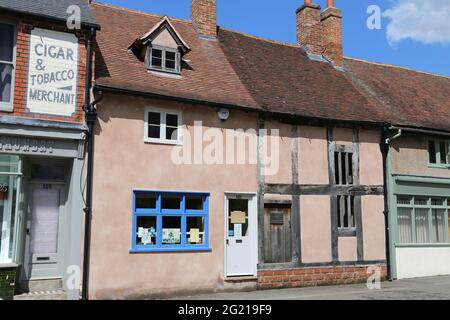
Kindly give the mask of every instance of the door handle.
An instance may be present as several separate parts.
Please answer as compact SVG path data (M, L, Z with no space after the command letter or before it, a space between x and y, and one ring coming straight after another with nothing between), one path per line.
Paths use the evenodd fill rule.
M229 239L226 239L226 245L229 245Z

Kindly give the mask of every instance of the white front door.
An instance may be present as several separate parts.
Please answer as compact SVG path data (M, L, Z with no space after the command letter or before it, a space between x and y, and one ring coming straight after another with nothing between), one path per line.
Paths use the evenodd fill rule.
M241 276L256 276L257 268L257 240L256 195L234 194L226 196L225 214L226 218L226 277Z
M38 184L30 186L27 227L27 254L28 262L26 266L29 279L38 278L57 278L62 276L63 244L64 236L62 231L64 226L64 187L60 185L50 184Z

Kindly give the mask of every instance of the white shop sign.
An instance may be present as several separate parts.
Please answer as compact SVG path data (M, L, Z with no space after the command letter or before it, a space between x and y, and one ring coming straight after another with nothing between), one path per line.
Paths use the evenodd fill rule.
M72 34L37 28L31 30L29 67L27 93L27 108L29 112L43 114L63 116L72 116L76 109L77 99L77 88L79 45L77 37Z

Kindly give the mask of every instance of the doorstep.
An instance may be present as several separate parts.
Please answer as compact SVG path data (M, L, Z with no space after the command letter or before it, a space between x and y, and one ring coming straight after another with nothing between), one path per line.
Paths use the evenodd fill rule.
M236 277L225 277L225 282L235 283L240 282L256 282L258 281L258 277L254 276L238 276Z

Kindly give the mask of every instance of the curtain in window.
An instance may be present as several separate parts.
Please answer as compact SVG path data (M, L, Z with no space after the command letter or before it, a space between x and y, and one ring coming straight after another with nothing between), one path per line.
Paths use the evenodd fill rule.
M434 242L441 243L445 242L445 210L443 209L433 209L432 212L432 221L434 236Z
M399 243L412 243L412 209L410 208L398 208L398 232L399 240L398 238Z
M428 243L430 238L429 235L429 228L428 213L428 209L424 208L416 208L415 211L416 243Z
M4 24L0 24L0 102L11 102L11 89L13 66L14 37L14 28L12 25Z
M7 103L11 102L11 93L12 73L13 69L12 65L9 65L0 63L0 102L7 102Z

